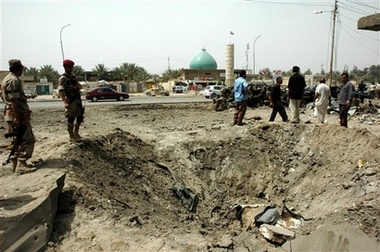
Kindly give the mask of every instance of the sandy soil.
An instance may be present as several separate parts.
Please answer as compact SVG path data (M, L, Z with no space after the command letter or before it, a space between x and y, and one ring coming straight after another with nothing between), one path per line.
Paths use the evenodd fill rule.
M351 117L348 129L338 126L338 115L329 115L325 125L318 124L308 109L302 114L302 124L281 123L279 115L273 123L268 123L270 108L248 109L244 127L232 126L233 110L214 112L210 105L199 104L183 105L164 105L87 107L85 122L81 131L84 141L78 145L68 142L63 111L46 109L33 111L32 122L37 139L34 160L41 158L45 161L39 166L61 169L68 173L55 222L54 231L47 251L263 251L285 251L283 248L264 239L256 228L246 229L230 209L235 204L264 204L286 207L310 220L294 231L299 235L309 235L325 225L344 224L363 232L367 238L380 243L380 196L380 165L379 146L380 126L376 123L363 123L363 114ZM199 198L194 211L187 210L175 192L179 185L185 185ZM2 168L0 176L12 176L10 169ZM369 115L364 118L378 118L378 115ZM340 232L351 232L346 228L341 228ZM364 163L359 169L358 160ZM314 240L309 243L322 242Z

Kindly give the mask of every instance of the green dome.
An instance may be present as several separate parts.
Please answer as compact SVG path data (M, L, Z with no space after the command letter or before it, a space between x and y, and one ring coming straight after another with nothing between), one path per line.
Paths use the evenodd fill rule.
M190 63L190 69L209 69L216 70L217 68L217 64L214 58L204 49L202 49L202 51L197 54L192 60Z

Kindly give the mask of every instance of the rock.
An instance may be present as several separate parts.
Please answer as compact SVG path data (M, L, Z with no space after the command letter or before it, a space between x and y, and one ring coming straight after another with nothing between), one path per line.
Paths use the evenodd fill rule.
M281 227L269 225L267 224L262 224L259 229L262 235L268 240L277 244L283 245L286 241L291 240L295 238L295 233L287 229Z

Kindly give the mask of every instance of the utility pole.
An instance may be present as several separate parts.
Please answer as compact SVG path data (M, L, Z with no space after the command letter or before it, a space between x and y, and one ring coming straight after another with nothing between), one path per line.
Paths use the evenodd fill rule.
M249 63L248 61L249 47L249 43L247 43L246 54L245 52L246 60L246 71L248 71L248 67Z
M333 67L334 49L335 31L336 22L337 8L338 10L337 3L339 1L335 0L333 12L333 19L332 36L331 52L330 59L330 88L333 81Z
M170 72L170 56L168 56L168 69Z

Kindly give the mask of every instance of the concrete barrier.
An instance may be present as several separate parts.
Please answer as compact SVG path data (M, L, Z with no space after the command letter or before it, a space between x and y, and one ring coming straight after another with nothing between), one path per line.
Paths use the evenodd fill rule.
M43 168L33 173L18 176L14 174L7 176L0 177L0 248L0 252L13 251L41 251L46 247L51 235L53 228L53 222L58 206L58 197L64 185L65 173L54 169L47 169Z

